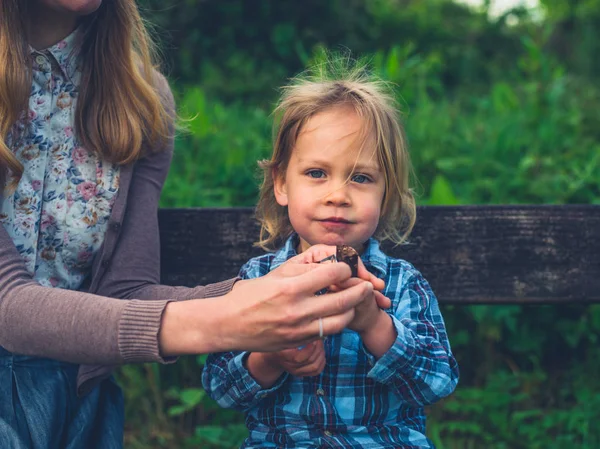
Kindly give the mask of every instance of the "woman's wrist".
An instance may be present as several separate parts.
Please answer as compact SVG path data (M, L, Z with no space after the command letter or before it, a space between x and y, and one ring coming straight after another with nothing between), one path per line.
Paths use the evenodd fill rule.
M213 352L219 352L228 346L223 340L223 327L220 323L225 322L223 318L226 314L225 302L217 298L209 298L174 302L168 303L164 311L158 336L160 352L163 357L193 354L203 354Z

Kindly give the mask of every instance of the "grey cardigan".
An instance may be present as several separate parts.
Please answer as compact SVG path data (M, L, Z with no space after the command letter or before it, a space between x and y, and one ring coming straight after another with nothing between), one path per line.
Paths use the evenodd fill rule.
M0 346L14 353L46 357L80 364L78 379L78 394L84 394L109 375L114 366L134 362L165 362L159 351L158 334L162 315L168 301L220 296L230 291L236 279L202 287L190 288L159 285L160 267L159 239L157 215L159 196L169 168L173 151L172 137L160 151L152 151L135 163L122 167L119 189L103 244L94 259L90 282L86 292L43 287L33 280L7 232L0 225ZM166 81L161 77L159 90L169 111L174 111L173 97Z

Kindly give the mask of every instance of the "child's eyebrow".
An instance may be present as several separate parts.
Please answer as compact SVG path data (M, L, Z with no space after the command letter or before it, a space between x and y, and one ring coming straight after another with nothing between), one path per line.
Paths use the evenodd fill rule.
M321 166L329 168L332 165L330 161L326 159L307 158L303 158L299 157L298 162L303 165L310 165Z
M299 158L298 161L301 165L306 166L316 166L320 167L329 168L335 164L330 161L326 159L310 158ZM371 171L375 172L380 171L379 164L364 164L358 163L353 166L353 171Z
M377 164L357 164L353 167L355 171L379 171L380 169L379 165Z

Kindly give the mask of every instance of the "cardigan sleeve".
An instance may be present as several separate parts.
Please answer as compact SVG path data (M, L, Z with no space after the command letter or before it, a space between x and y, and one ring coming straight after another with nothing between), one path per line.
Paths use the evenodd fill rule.
M74 291L41 286L34 280L27 270L8 233L0 225L0 345L9 351L25 355L40 356L77 363L93 362L107 364L119 364L125 361L119 349L118 342L119 326L128 304L120 300ZM142 314L150 322L155 322L160 319L161 308L165 306L158 302L146 308Z

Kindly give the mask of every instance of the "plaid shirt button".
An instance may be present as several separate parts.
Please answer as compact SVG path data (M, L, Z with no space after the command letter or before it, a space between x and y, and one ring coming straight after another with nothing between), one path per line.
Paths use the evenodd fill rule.
M325 430L324 433L326 436L331 437L333 435L332 432L331 432L327 430Z
M323 396L325 395L325 391L323 389L319 388L318 390L317 388L316 394L319 396Z

